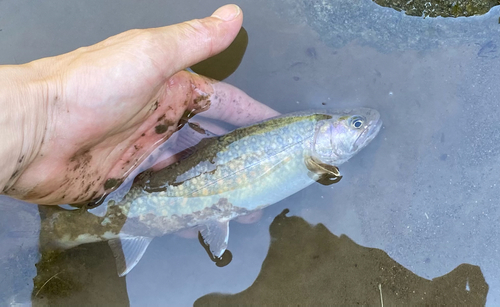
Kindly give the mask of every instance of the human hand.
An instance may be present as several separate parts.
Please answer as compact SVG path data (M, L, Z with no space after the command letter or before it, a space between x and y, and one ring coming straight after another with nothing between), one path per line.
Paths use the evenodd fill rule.
M0 67L0 105L5 104L5 112L0 115L0 137L5 140L0 152L0 191L16 198L41 204L77 203L91 200L103 193L105 184L122 179L157 146L172 135L177 129L179 121L185 112L203 112L204 116L214 118L238 125L247 124L276 115L275 111L255 101L237 88L182 70L187 67L222 51L231 43L240 29L243 17L240 9L234 5L228 5L217 10L211 17L160 28L127 31L88 47L84 47L63 55L39 60L24 65Z

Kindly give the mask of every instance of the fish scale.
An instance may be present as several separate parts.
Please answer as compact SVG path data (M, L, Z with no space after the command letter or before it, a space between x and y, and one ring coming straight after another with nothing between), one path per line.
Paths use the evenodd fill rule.
M184 159L182 163L192 165L188 170L181 174L170 184L165 185L165 193L148 193L139 189L123 201L132 202L131 207L139 210L130 210L129 217L145 215L149 213L164 216L183 215L192 209L199 211L217 205L221 198L227 199L233 206L250 211L269 204L253 201L255 194L259 195L274 186L273 182L279 182L288 176L307 176L304 167L299 167L303 162L304 150L310 146L314 133L314 126L317 120L315 116L306 116L300 121L295 120L290 124L283 124L279 127L269 131L261 132L257 130L251 134L244 134L245 130L236 131L231 135L212 138L209 143L196 150L200 153L216 151L215 155L208 160L207 155L197 154ZM148 199L137 206L133 203L143 199ZM310 184L315 181L307 177ZM168 171L175 172L175 166Z

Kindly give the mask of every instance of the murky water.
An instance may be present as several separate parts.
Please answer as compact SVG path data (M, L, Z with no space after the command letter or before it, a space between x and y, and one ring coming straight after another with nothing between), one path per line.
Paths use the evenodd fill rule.
M220 268L213 264L197 241L171 236L155 238L136 268L123 279L117 277L112 255L106 244L83 245L47 262L41 261L37 247L39 223L37 207L16 203L5 197L0 198L0 304L14 303L55 304L68 304L85 301L90 304L173 305L231 303L268 302L339 303L394 304L407 302L480 304L487 294L486 305L500 305L499 227L500 215L498 179L500 171L500 75L498 7L483 16L456 19L411 17L365 0L290 1L271 4L267 1L237 1L244 11L248 45L240 66L226 81L281 112L327 107L344 108L366 106L380 110L385 125L378 137L362 152L341 168L343 181L329 187L314 185L266 209L262 220L250 225L232 223L229 244L234 259L230 265ZM129 29L159 26L208 15L223 2L186 1L182 4L166 1L121 1L119 5L97 1L44 1L42 5L24 1L0 0L0 64L13 64L62 53ZM37 274L44 288L33 291L33 279ZM286 208L291 209L286 218L280 215L269 232L269 225ZM211 293L242 293L232 297L214 297ZM305 223L325 225L313 228ZM337 301L340 294L345 301Z

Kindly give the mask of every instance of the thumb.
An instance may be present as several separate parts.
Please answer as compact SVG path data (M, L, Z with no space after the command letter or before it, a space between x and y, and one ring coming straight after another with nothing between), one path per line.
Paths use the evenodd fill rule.
M235 38L241 27L243 19L243 15L241 10L237 5L229 4L218 9L209 17L202 19L197 19L169 26L154 29L155 34L159 36L158 47L164 51L157 54L162 58L156 60L166 69L165 74L170 76L179 71L219 53L226 49Z

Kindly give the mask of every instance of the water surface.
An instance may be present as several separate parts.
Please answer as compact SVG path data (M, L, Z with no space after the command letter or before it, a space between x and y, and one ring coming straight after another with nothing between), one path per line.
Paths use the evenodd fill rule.
M332 187L314 185L268 208L259 222L248 225L232 223L229 244L233 257L232 263L224 268L215 267L197 241L170 236L155 239L136 268L123 279L116 278L107 244L83 246L60 259L40 276L63 285L50 292L33 293L33 279L37 274L36 264L40 257L37 251L39 221L36 206L16 203L7 198L0 197L0 303L29 302L33 295L36 303L69 303L93 296L96 303L119 303L186 306L213 292L232 294L248 289L259 275L270 246L269 225L287 207L289 216L298 216L310 224L322 223L335 238L347 238L360 247L380 249L405 269L393 274L410 274L417 284L448 274L458 267L468 281L458 285L476 297L487 295L486 305L500 305L499 227L500 215L498 179L500 171L500 110L499 7L494 8L486 15L455 19L414 17L379 6L368 0L337 0L323 1L289 0L271 4L267 1L237 1L244 11L248 45L240 66L226 81L281 112L318 108L345 108L365 106L378 109L385 124L378 137L362 152L341 168L343 179ZM15 64L66 52L128 29L160 26L209 15L222 1L186 1L181 4L171 1L122 1L114 3L97 1L46 1L36 4L26 1L0 0L0 64ZM309 289L321 290L321 285L351 279L353 272L331 273L325 283L311 283ZM388 301L399 289L383 290L388 279L377 279ZM369 289L371 304L377 304L380 292L376 284ZM347 255L353 257L363 251L348 248ZM445 297L452 290L443 289L438 295ZM308 231L298 228L297 239ZM323 239L325 248L331 244L327 236ZM483 275L489 288L480 282ZM279 293L271 292L270 297L279 297Z

